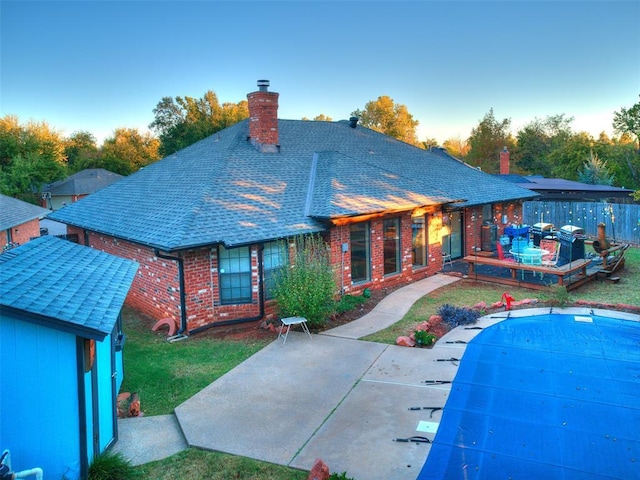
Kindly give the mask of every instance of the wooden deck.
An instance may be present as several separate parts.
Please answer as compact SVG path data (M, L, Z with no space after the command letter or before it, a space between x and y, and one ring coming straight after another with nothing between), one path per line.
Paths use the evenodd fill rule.
M596 278L599 268L588 272L587 268L592 261L583 259L574 261L558 267L553 267L520 263L482 256L467 256L462 259L469 264L468 276L483 281L513 286L519 286L539 290L548 290L550 283L527 281L523 272L530 272L556 276L556 285L565 286L567 290L572 290ZM479 264L508 269L511 273L510 277L483 274L478 271Z

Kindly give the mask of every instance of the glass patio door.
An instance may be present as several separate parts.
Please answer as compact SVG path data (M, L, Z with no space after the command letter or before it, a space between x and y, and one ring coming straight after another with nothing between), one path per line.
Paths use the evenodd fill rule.
M443 216L442 245L442 249L443 253L450 254L452 259L463 257L463 241L462 218L462 211L455 211L445 212Z

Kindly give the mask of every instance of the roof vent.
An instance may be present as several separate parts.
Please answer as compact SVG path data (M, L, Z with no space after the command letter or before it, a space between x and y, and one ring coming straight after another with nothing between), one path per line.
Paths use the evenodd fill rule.
M356 128L358 121L358 117L354 116L351 116L349 120L349 124L351 128Z
M270 84L269 80L262 79L257 81L257 85L259 89L259 91L264 91L264 92L268 91L268 88Z

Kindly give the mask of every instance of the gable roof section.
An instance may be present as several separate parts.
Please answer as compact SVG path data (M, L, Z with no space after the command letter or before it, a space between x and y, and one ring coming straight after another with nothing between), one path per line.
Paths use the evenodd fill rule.
M46 185L42 189L43 192L50 192L52 196L69 195L86 195L91 194L123 178L123 176L100 168L94 169L86 169L76 173L62 180Z
M165 158L118 182L52 214L50 219L168 251L222 243L227 246L235 246L327 230L327 220L341 216L367 213L388 207L408 209L424 205L464 200L463 206L535 196L535 193L478 171L445 154L426 151L363 127L351 128L347 121L329 122L278 120L280 153L260 153L250 144L247 119ZM345 201L349 197L371 197L364 205Z
M138 267L136 263L96 250L50 236L43 236L0 255L0 308L4 314L19 314L22 318L60 330L70 332L83 337L101 340L112 331Z
M352 158L337 152L321 152L314 155L307 211L310 216L325 219L336 219L342 217L371 214L388 211L401 211L423 206L437 205L459 201L464 199L455 199L438 190L427 186L418 179L410 177L403 173L395 173L372 162Z
M8 229L35 219L42 219L51 213L49 210L17 199L0 194L0 231Z

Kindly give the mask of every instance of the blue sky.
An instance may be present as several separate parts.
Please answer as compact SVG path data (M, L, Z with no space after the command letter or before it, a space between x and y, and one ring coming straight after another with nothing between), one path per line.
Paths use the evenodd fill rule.
M640 90L640 1L445 1L257 1L57 1L1 0L0 5L0 116L16 114L21 122L43 120L66 135L78 130L90 131L101 141L119 127L146 129L153 119L152 110L164 96L202 97L207 90L213 90L221 102L237 102L256 89L256 79L270 79L272 91L280 92L279 117L289 119L311 118L322 113L336 120L347 119L350 113L384 94L404 105L419 123L418 139L466 138L491 107L497 119L511 118L513 132L534 119L562 113L575 118L572 129L597 135L603 130L610 134L613 111L636 104Z

